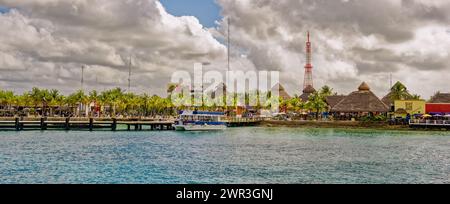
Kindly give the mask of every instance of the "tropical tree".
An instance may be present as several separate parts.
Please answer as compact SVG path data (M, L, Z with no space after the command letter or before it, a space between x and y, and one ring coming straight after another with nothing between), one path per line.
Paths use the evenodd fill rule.
M317 119L318 121L320 112L324 110L327 106L326 102L325 101L325 97L321 94L319 92L315 92L309 96L309 101L307 102L307 106L310 110L315 111L316 115L316 121Z
M168 85L167 91L169 99L170 98L175 90L178 86L177 84L171 83Z
M304 109L304 104L300 97L296 96L292 98L288 101L288 109L292 111L297 113Z
M412 95L411 99L416 100L421 100L421 96L417 94L413 94L415 95Z
M86 107L86 115L90 114L88 112L87 105L89 101L88 95L87 97L82 89L68 96L66 101L71 107L77 106L76 116L79 117L81 116L80 112L83 106Z
M89 105L90 103L94 103L95 105L95 109L97 109L97 108L102 106L99 94L98 93L96 90L91 90L93 91L89 92L88 101ZM92 112L91 115L92 117L95 112ZM97 116L100 117L100 115Z
M406 87L402 83L398 82L391 88L390 96L392 101L399 100L404 100L412 98L408 91Z
M326 85L322 87L320 91L320 94L325 97L328 96L334 95L333 94L333 89L327 85Z
M107 104L110 106L110 116L114 117L117 115L117 111L116 110L120 102L123 97L124 94L122 90L123 89L117 88L116 89L108 90L104 92L102 92L100 96L100 101L101 99L102 103Z

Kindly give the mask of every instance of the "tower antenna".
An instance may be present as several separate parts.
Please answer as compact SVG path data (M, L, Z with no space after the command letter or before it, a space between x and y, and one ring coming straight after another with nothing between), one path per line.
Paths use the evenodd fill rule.
M306 64L304 68L305 68L304 83L303 88L305 89L309 86L313 87L313 83L312 68L313 70L312 61L312 51L310 38L310 34L309 30L307 34L306 51Z

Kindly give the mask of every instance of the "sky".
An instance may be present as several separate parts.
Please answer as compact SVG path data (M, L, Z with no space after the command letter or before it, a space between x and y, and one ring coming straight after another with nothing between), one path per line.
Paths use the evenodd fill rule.
M190 0L192 1L186 0L161 0L162 5L164 6L169 13L175 16L195 16L200 22L203 26L208 27L216 27L216 22L220 21L222 17L220 13L221 10L219 5L213 0Z
M85 86L87 90L96 89L103 90L116 87L127 88L129 58L132 58L132 92L165 95L166 85L175 71L193 71L193 63L208 62L208 69L223 71L227 66L227 47L225 42L228 26L224 19L231 19L231 66L233 70L279 70L281 82L291 95L301 94L304 74L306 31L311 31L315 88L329 84L337 93L346 94L355 91L362 81L366 81L378 97L383 97L389 88L391 74L394 82L401 81L414 93L427 98L437 91L450 92L448 81L450 77L450 1L446 0L295 0L242 0L134 0L120 1L98 0L30 0L24 1L0 0L0 88L22 93L35 86L59 89L65 93L70 93L80 88L81 66L85 65Z

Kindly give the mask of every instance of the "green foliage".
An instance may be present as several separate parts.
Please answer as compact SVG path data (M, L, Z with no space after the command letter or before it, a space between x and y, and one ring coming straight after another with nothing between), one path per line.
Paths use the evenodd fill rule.
M119 88L104 91L100 93L95 90L86 95L84 91L80 90L66 96L62 95L59 91L54 89L52 90L40 89L35 87L32 90L21 95L16 95L11 91L6 91L0 90L0 106L9 108L14 107L29 107L29 113L38 114L37 110L44 110L40 112L50 112L50 115L53 115L53 109L64 107L67 109L72 111L81 105L87 106L89 104L94 103L99 106L108 107L106 112L101 113L111 116L123 115L130 116L143 116L166 115L170 115L176 112L170 99L157 96L150 97L146 94L138 95L131 93L126 93Z
M383 122L387 121L387 117L383 115L378 115L376 116L366 116L361 118L361 121L364 122Z
M411 99L412 97L405 86L402 83L398 82L391 88L391 94L390 96L392 101L399 100L404 100Z

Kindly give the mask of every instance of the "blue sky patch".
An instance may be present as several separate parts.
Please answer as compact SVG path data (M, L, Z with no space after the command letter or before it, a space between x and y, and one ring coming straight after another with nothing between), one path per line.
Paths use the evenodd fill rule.
M219 5L213 0L195 0L191 1L181 0L160 0L164 7L166 8L167 12L175 16L193 16L197 17L202 25L206 27L216 27L215 21L221 20L222 16L220 14L221 9Z
M7 13L10 9L6 7L2 6L0 6L0 13Z

